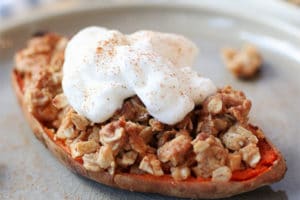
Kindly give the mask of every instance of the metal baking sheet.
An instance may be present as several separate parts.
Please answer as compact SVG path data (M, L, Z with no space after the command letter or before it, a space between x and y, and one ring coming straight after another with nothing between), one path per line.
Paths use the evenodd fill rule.
M180 33L192 39L200 49L200 54L195 67L200 73L211 78L218 86L229 85L244 91L254 104L250 116L252 122L259 125L270 139L282 152L287 160L288 170L283 180L270 186L266 186L251 192L239 195L231 199L286 199L295 200L300 198L300 177L299 173L300 165L300 136L299 132L300 128L299 118L300 114L300 34L298 29L289 24L279 23L275 17L260 19L242 15L229 9L221 11L210 6L186 5L173 5L169 4L159 5L147 3L136 5L132 4L124 6L89 6L67 12L61 12L47 16L43 15L6 28L0 26L0 170L0 199L163 199L175 199L159 195L138 193L115 189L93 182L74 174L61 165L33 135L22 114L15 98L10 81L10 73L12 69L14 52L21 48L33 32L40 30L49 30L70 36L83 27L91 25L99 25L117 29L129 33L141 29L149 29L168 32ZM259 48L264 60L260 75L252 81L238 81L224 68L220 55L220 49L225 46L239 47L248 42L254 43Z

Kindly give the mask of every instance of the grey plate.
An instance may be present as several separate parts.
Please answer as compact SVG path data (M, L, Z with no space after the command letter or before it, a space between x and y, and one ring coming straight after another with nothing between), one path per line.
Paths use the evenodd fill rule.
M21 48L32 33L38 30L49 30L69 35L88 25L99 25L117 29L129 33L141 29L150 29L162 31L180 33L192 39L201 49L196 70L212 79L220 86L228 84L244 91L253 102L253 107L251 113L251 122L260 125L267 135L283 153L287 161L288 169L286 176L281 182L244 194L235 197L232 199L300 199L300 177L299 173L300 165L299 157L300 153L300 133L299 109L300 97L300 51L299 47L300 41L297 35L298 28L287 24L282 24L275 20L258 19L254 17L251 21L249 17L220 11L204 6L160 6L139 4L134 6L100 7L90 7L78 9L73 12L68 12L41 18L33 19L26 23L22 21L20 25L0 30L0 44L11 46L7 48L0 48L0 142L0 199L174 199L158 195L137 193L115 189L87 180L72 173L59 163L34 137L21 112L11 87L9 75L13 65L13 55L15 51ZM236 80L225 70L220 57L220 49L225 46L239 47L246 42L252 42L258 46L264 59L263 67L259 77L252 81L245 82Z

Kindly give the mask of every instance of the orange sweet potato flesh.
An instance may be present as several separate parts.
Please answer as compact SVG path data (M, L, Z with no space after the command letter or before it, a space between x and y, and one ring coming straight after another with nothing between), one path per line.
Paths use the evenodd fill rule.
M278 181L283 178L286 171L286 164L280 152L265 138L259 140L258 146L262 157L258 165L254 168L248 168L244 170L234 171L231 180L228 182L213 182L209 179L197 178L189 178L183 181L175 181L170 175L166 175L159 177L147 174L137 175L139 174L118 173L114 175L111 175L105 171L95 172L88 171L83 167L81 158L75 160L71 157L69 148L60 140L54 140L54 134L40 123L34 116L29 113L23 100L23 83L22 79L14 70L12 75L12 83L20 104L27 119L35 135L63 164L74 172L93 180L103 184L132 191L147 192L179 197L192 198L211 198L209 199L228 197L241 193L253 190L259 187Z

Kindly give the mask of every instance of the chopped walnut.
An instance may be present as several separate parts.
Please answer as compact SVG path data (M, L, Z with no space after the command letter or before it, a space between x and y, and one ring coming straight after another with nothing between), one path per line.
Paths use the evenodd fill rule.
M164 129L164 124L155 119L150 119L149 122L150 127L151 125L152 131L163 131Z
M196 137L192 142L194 151L196 153L196 157L195 158L198 162L197 166L193 168L193 172L199 177L209 177L211 176L213 171L218 168L225 165L226 159L227 161L228 152L223 146L220 140L214 136L210 135L209 137L202 141L200 137ZM200 140L201 142L198 141Z
M127 122L125 127L126 131L127 134L128 132L129 138L129 143L132 149L139 153L140 155L144 156L150 149L149 144L148 146L144 140L144 138L139 134L143 131L144 127L138 124L131 122Z
M65 108L68 104L68 102L65 95L62 93L61 93L57 95L52 99L52 104L58 109L60 109Z
M251 131L247 129L242 126L238 125L236 125L231 128L236 130L234 130L234 131L246 137L248 142L251 143L256 144L258 143L258 139L257 139L256 135L254 135Z
M98 154L97 161L96 161L99 166L103 169L108 169L108 168L112 169L111 172L113 173L116 166L116 164L114 158L112 149L110 145L104 145L106 146L101 146L101 147Z
M126 137L123 121L121 120L117 121L115 121L108 124L102 127L99 133L100 135L100 140L103 145L109 145L111 146L114 153L114 155L116 155L124 145L126 141Z
M130 151L125 153L124 153L120 159L117 159L118 166L119 165L124 166L124 167L132 165L136 161L138 154L138 153L134 151Z
M157 150L157 154L160 161L165 162L163 163L170 161L173 166L176 166L184 161L185 157L185 156L191 148L192 147L191 143L191 139L190 136L184 134L180 134L170 141L166 143Z
M75 158L83 155L86 154L95 152L99 147L99 144L96 142L92 140L90 141L75 141L70 145L71 153L72 157Z
M239 51L236 50L231 48L227 48L223 49L222 55L227 68L237 77L242 78L250 78L254 76L260 68L262 63L262 59L256 47L252 45L248 44L247 44Z
M246 142L247 138L237 133L228 131L222 136L222 140L226 147L227 148L233 150L238 150L244 146L245 146L247 141Z
M197 133L204 132L216 136L221 132L225 130L232 124L231 120L225 117L212 117L211 115L207 115L209 116L203 118L200 120L199 120L196 131Z
M154 132L152 131L151 127L144 127L141 131L139 135L144 141L146 145L147 144L150 143L153 139Z
M83 164L84 168L90 171L92 171L97 172L101 170L101 169L97 163L96 160L98 156L98 155L97 151L96 153L84 154L82 158L83 160Z
M61 139L72 138L70 139L77 137L79 135L79 131L75 129L75 128L72 123L71 118L72 115L74 111L71 109L67 111L67 112L62 120L62 121L57 131L56 136L56 137Z
M195 140L192 142L193 146L193 150L197 155L197 153L201 153L205 151L206 149L210 147L210 145L207 141L201 140Z
M62 122L65 117L66 113L68 113L71 108L69 105L64 108L60 110L59 111L57 115L55 120L51 122L52 127L53 125L52 129L53 128L56 130L61 126Z
M72 113L70 118L71 118L72 123L74 124L77 130L85 130L89 123L89 121L84 117L76 113Z
M71 138L69 139L74 138L77 136L78 136L79 132L76 130L75 130L73 126L70 126L64 127L64 125L61 125L56 134L56 137L62 139Z
M161 167L161 163L160 162L154 154L149 154L145 156L144 156L141 162L140 161L139 169L140 169L150 174L157 176L162 176L164 173Z
M226 119L226 117L221 117L223 118L216 118L212 120L214 128L219 132L223 131L228 128L231 124L231 123L229 119Z
M259 150L259 149L255 144L251 143L245 147L241 149L240 148L240 153L241 151L243 161L249 165L249 166L254 168L259 162L261 158L261 156Z
M104 128L103 127L100 131L100 141L104 144L109 144L115 142L119 140L125 135L125 131L123 127L119 127L121 128L117 128L113 131L108 131Z
M190 177L191 173L191 171L189 167L184 166L182 167L172 167L171 169L171 173L172 177L176 180L180 180L178 181L184 180Z
M213 136L218 136L219 133L225 130L232 124L231 120L225 117L213 117L210 115L207 116L200 119L202 120L199 120L196 131L198 133L204 132L210 134L215 135Z
M212 181L215 182L227 182L231 179L232 173L230 169L226 166L221 166L223 167L220 167L216 169L212 172Z
M68 147L69 146L73 143L74 144L77 142L82 141L86 141L86 140L88 133L84 131L79 132L79 135L74 138L67 138L65 139L65 143ZM56 138L54 139L57 139L56 134L55 136Z
M238 124L232 126L221 138L222 141L228 149L234 150L238 150L243 147L249 144L250 143L254 143L255 145L258 141L257 137L250 131Z
M95 142L99 142L100 140L99 132L100 130L98 127L94 126L90 131L90 133L88 137L88 140L94 140Z

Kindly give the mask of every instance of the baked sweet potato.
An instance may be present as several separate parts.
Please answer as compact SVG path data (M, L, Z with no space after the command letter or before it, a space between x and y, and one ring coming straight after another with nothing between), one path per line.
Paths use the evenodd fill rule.
M113 174L106 170L97 170L99 171L88 170L84 167L82 156L73 157L70 148L63 139L56 137L55 133L49 126L56 126L48 122L54 119L42 113L36 113L29 109L25 99L25 78L24 73L16 69L12 72L12 81L14 90L24 113L36 137L68 168L74 172L88 178L103 184L132 191L147 192L179 197L198 198L216 198L227 197L253 190L264 185L267 185L282 179L286 170L286 164L281 154L274 146L262 133L258 128L250 124L246 123L246 128L258 137L257 145L261 157L259 162L254 167L246 167L233 171L229 181L213 181L211 177L204 178L197 176L190 176L183 180L175 180L169 172L159 176L145 173L132 173L129 171L115 171ZM123 117L135 118L143 123L145 119L145 114L143 108L139 108L139 111L126 115L126 110L128 110L127 103L123 110L119 111L113 118ZM236 110L233 110L231 114L237 118L241 118L241 123L245 123L246 116L244 116ZM177 126L189 130L189 124L184 121ZM137 112L143 112L143 117L137 116ZM160 125L156 126L156 130L161 129ZM227 92L231 89L225 89L221 92ZM215 130L211 129L213 135ZM208 129L204 125L203 129ZM50 40L46 42L54 42ZM48 52L45 56L49 56ZM50 57L53 56L50 52Z
M278 181L284 176L286 169L286 164L280 152L266 139L259 142L259 146L262 154L262 161L260 161L265 163L257 166L254 170L242 171L237 173L233 173L233 179L228 182L213 182L209 180L205 180L200 178L190 178L184 181L175 181L170 175L165 175L161 177L145 174L141 175L135 174L123 173L112 175L105 171L97 172L88 171L83 166L81 160L73 159L69 152L59 140L55 141L52 134L29 112L24 102L24 96L22 92L21 78L15 70L12 74L12 81L14 89L25 116L35 135L53 154L56 157L68 168L76 173L103 184L132 191L147 192L180 197L197 198L215 198L228 197L237 194L253 190L259 187Z

